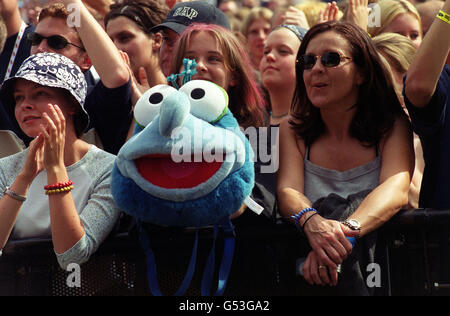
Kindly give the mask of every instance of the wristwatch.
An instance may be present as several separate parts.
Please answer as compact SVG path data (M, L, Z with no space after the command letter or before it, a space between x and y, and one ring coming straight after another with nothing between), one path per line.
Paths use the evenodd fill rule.
M342 224L348 227L352 230L356 230L360 231L361 229L361 225L358 220L352 219L348 219L344 221L343 220ZM359 235L358 236L359 238Z

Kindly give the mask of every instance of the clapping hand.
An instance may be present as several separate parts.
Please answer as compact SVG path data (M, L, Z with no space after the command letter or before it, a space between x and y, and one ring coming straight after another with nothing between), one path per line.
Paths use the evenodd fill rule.
M56 171L57 168L65 168L64 161L65 132L66 128L66 123L64 115L58 105L48 104L48 110L42 114L42 119L47 124L41 124L41 133L44 140L44 146L43 160L44 166L47 171Z

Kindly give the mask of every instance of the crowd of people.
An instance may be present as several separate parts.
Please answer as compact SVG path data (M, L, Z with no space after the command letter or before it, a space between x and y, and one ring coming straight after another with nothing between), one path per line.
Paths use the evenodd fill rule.
M159 84L166 84L168 76L182 71L184 57L197 61L197 73L192 78L213 81L229 94L229 108L242 128L268 129L268 147L279 163L273 172L262 172L264 164L256 147L254 200L264 207L263 216L247 210L233 220L236 225L264 226L264 221L287 220L303 233L310 245L302 269L306 292L320 285L329 285L340 294L371 295L372 291L358 272L373 254L377 231L400 210L419 208L448 209L450 205L450 166L448 110L450 87L450 0L411 1L407 0L342 0L337 2L274 0L238 0L173 2L160 0L81 0L37 1L0 0L0 156L0 250L9 240L50 236L59 265L86 262L112 230L121 213L115 205L109 186L114 157L134 132L133 108L144 92ZM340 267L348 272L338 274Z

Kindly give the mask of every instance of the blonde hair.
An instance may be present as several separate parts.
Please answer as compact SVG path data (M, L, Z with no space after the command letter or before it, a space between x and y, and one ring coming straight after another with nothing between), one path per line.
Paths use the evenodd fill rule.
M422 28L421 19L419 14L417 10L413 4L406 0L381 0L377 2L380 8L380 26L376 26L368 27L368 33L373 37L379 34L384 32L384 30L398 15L403 14L410 14L416 18L419 23L419 29L421 37L423 33Z
M396 92L399 97L399 100L402 100L402 91L403 85L397 81L394 72L402 76L406 73L410 66L416 52L416 48L410 39L399 34L387 32L376 36L372 40L379 54L390 74L393 80Z
M270 25L273 14L273 13L270 9L263 7L254 7L256 8L252 8L243 21L241 28L241 31L244 36L247 36L248 31L253 22L259 19L263 19L267 21Z
M325 2L309 1L308 1L294 6L298 9L302 11L303 11L307 19L309 26L311 27L317 24L318 23L319 15L320 11L325 9L327 5Z
M377 50L388 60L390 65L399 73L405 73L408 69L411 64L416 52L416 48L410 39L406 37L396 33L383 33L372 38L374 44Z

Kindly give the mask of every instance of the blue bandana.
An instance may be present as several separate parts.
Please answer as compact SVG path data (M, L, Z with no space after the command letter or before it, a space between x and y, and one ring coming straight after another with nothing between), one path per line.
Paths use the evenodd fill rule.
M285 28L291 31L298 37L301 42L308 30L297 25L286 24L282 24L275 27L272 31L274 31L281 28Z

